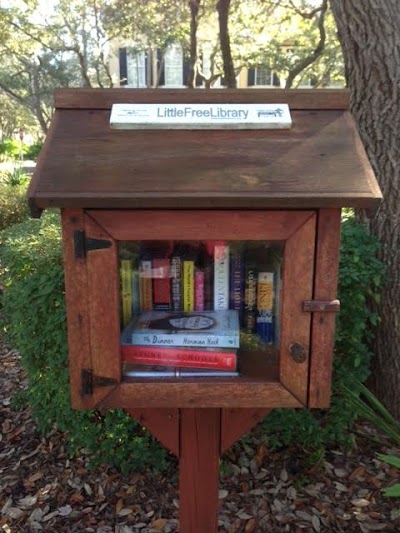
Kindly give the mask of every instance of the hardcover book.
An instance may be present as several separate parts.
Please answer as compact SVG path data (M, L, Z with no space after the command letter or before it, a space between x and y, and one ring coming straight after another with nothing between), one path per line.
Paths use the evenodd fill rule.
M240 251L236 251L231 255L230 272L230 309L234 309L239 311L239 313L241 312L243 307L244 293L244 266L243 253Z
M125 327L130 321L132 317L132 306L133 302L132 295L132 265L133 263L131 259L121 259L120 273L121 285L121 299L122 323Z
M171 277L171 307L173 311L182 311L182 258L178 255L174 255L171 259L170 271Z
M149 365L136 365L125 363L123 369L123 376L128 377L141 379L142 378L160 379L167 378L230 378L239 376L239 371L220 370L196 368L179 368Z
M229 246L225 244L216 244L214 250L214 310L225 310L229 309Z
M226 310L224 311L207 311L187 313L154 311L142 313L137 321L132 321L122 333L121 343L145 346L216 348L239 348L239 325L238 312L234 310Z
M196 368L226 370L236 371L236 365L237 359L236 354L236 350L223 350L218 351L203 349L169 348L154 346L144 346L122 345L121 350L122 360L127 363L160 366L170 366L188 368Z
M271 272L259 272L258 275L257 298L257 307L256 330L257 334L267 343L273 343L273 312L274 290L274 274Z
M153 270L152 274L153 278L153 308L156 310L170 310L170 262L168 258L155 258L152 262Z
M245 272L245 280L244 301L243 324L244 330L248 333L254 333L256 330L257 302L257 273L255 267L251 265L246 265Z
M151 311L153 308L153 302L152 273L152 260L142 260L140 263L140 269L139 273L140 279L140 295L141 311Z
M183 277L182 281L183 301L183 311L188 312L194 311L194 260L189 260L183 259Z
M194 303L195 311L204 311L204 272L200 270L195 270L195 292L194 297L195 301Z

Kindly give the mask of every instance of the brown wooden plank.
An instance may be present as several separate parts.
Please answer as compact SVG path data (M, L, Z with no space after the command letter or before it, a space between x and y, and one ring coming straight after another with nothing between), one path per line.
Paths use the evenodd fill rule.
M128 415L151 432L153 436L159 440L159 442L175 455L179 458L179 424L180 420L179 409L158 408L160 409L142 408L144 409L126 409Z
M335 314L314 312L312 317L311 352L309 390L308 406L314 408L325 408L329 407L331 388L332 359L334 342ZM318 215L314 292L314 298L324 300L335 299L337 290L340 238L340 210L329 209L320 211Z
M270 413L272 409L264 408L223 408L221 416L221 454L222 454L239 439L247 433Z
M303 300L310 300L312 296L316 219L314 215L287 241L285 249L283 275L283 292L281 315L281 326L280 381L295 397L305 405L307 405L310 338L311 315L302 311ZM301 363L295 362L290 353L290 345L297 343L304 348L306 355L306 360Z
M180 525L179 530L183 533L216 533L218 529L218 511L219 503L218 496L219 474L220 426L220 409L181 409L181 418L180 437L181 449L179 466L180 470Z
M302 407L302 403L296 398L284 387L278 383L265 383L253 380L243 380L239 383L227 379L223 381L216 378L207 382L191 381L187 379L183 382L164 380L148 382L140 381L123 382L106 398L101 402L101 406L111 408L120 407L125 409L149 407L156 408L168 406L172 408L177 407L265 407L269 408L280 407Z
M349 108L349 91L345 89L330 89L314 90L304 89L290 90L270 89L266 90L260 89L241 89L237 90L215 89L211 91L189 91L161 89L157 90L146 90L121 88L109 89L79 89L57 89L54 95L56 108L73 109L110 109L113 103L230 103L288 103L292 109L337 109L341 110Z
M97 208L126 208L223 209L238 208L243 209L336 207L354 205L372 207L381 196L349 112L339 111L293 111L293 127L289 130L136 131L111 130L109 126L109 111L71 110L58 110L55 117L56 127L53 135L46 140L46 157L36 171L29 197L33 207L38 209L51 206Z
M65 282L65 298L66 302L69 356L71 402L73 409L89 409L95 406L94 397L82 395L82 388L81 371L91 367L91 355L89 321L88 286L86 262L84 259L76 259L74 251L74 231L84 229L84 216L82 210L66 210L62 211L61 215L63 242Z
M87 238L110 240L112 244L110 248L89 251L86 256L88 279L88 305L90 316L91 367L94 375L114 379L118 384L121 376L120 345L119 296L119 288L117 252L117 246L111 237L98 225L93 222L91 218L85 215L85 230ZM93 397L96 403L102 400L110 393L114 386L94 387Z
M128 211L98 210L100 211L90 211L90 216L108 232L116 240L168 240L172 239L187 240L235 240L239 238L243 240L265 240L280 241L288 239L309 217L313 216L314 211L300 211L296 212L282 211L253 211L251 215L244 211L209 211L206 216L201 211L160 211L156 213L144 210Z

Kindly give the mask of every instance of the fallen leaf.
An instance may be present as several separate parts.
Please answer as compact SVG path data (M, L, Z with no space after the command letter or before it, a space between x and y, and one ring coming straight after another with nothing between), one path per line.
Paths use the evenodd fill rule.
M255 530L257 524L254 518L251 518L246 524L245 529L245 533L253 533Z
M151 527L154 529L160 530L161 531L167 524L167 520L162 518L158 518L160 519L157 519L153 522Z
M128 508L122 508L117 514L117 515L122 517L130 515L133 511L132 509Z
M219 489L218 497L219 499L223 499L227 497L228 495L229 494L227 490L223 489L221 489L220 491Z
M68 516L70 515L72 511L72 507L70 505L67 505L60 507L58 510L60 516Z

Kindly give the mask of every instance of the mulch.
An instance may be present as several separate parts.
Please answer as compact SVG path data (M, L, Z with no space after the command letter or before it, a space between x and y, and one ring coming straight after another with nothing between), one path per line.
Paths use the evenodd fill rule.
M106 465L90 471L88 451L82 449L79 457L72 458L67 455L65 436L55 429L45 436L39 434L29 408L20 411L13 408L12 399L16 392L27 387L26 375L21 367L19 354L0 342L0 531L5 533L45 531L51 533L76 532L153 533L179 531L179 500L177 462L172 458L166 472L156 474L149 471L124 475ZM381 462L376 457L377 452L400 454L400 450L372 442L368 436L374 431L363 423L358 429L367 437L357 435L357 447L350 452L331 448L317 465L307 466L302 450L292 448L277 452L270 449L261 432L257 429L232 447L223 459L221 471L219 533L347 532L400 531L400 518L396 518L396 509L400 508L400 501L382 497L382 489L399 481L399 471Z

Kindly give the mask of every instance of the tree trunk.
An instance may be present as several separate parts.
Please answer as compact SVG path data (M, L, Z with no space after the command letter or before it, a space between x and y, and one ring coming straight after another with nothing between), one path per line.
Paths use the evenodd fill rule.
M400 31L400 12L398 0L331 0L345 59L347 80L351 93L351 111L357 122L361 137L385 198L376 213L366 213L371 232L378 236L382 244L380 256L385 265L385 282L381 299L377 310L381 319L373 345L373 385L378 396L396 418L400 419L400 216L400 108L399 104L400 92L398 73L400 62L400 48L398 42Z
M225 83L228 88L236 88L236 75L233 63L230 45L230 40L228 27L230 3L230 0L219 0L216 7L217 7L219 22L219 35L222 58L223 58L224 73Z
M196 69L197 59L197 39L198 17L199 9L201 0L189 0L189 6L191 15L190 24L190 58L189 65L188 88L195 88Z

